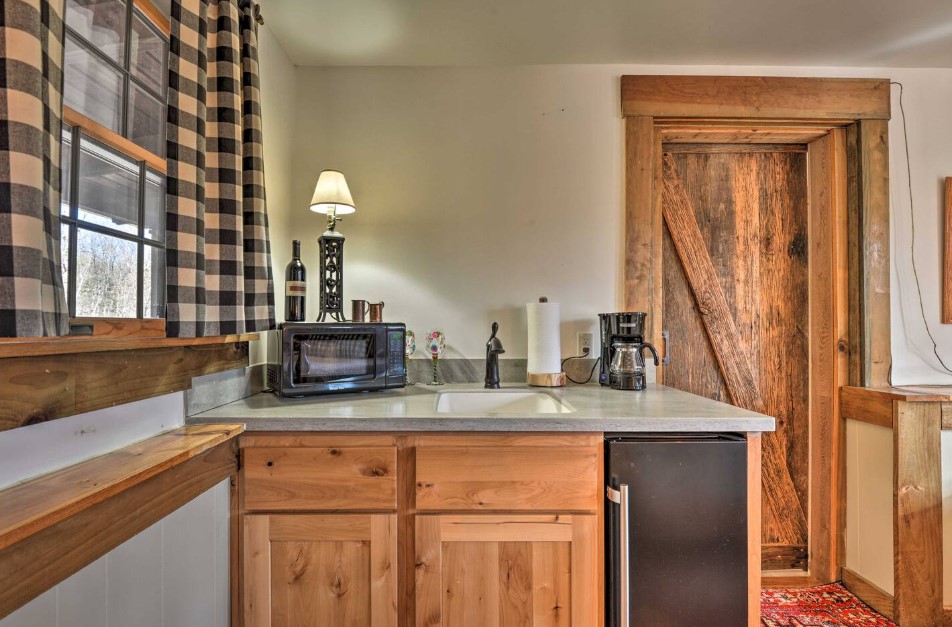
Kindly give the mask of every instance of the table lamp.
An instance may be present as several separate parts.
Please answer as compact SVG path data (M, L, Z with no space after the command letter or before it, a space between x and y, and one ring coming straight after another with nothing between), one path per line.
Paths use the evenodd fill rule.
M320 173L310 205L310 211L327 215L327 229L318 240L320 251L320 312L317 322L323 322L328 317L340 322L346 321L343 311L343 246L345 238L335 230L341 215L354 213L356 209L344 176L341 172L334 170L325 170Z

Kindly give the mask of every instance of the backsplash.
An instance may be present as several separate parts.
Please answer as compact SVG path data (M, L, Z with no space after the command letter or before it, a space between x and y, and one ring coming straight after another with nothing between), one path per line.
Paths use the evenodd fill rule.
M258 364L251 366L193 378L191 389L185 391L186 415L193 415L260 393L266 389L266 364ZM441 382L449 384L472 383L483 382L485 375L485 360L479 359L448 358L439 360L439 376ZM526 380L527 359L499 359L501 383L525 384ZM409 367L409 382L423 384L432 381L432 362L424 359L411 359ZM565 363L565 370L568 376L577 381L584 381L589 375L595 362L593 359L573 359ZM592 378L597 381L597 372Z

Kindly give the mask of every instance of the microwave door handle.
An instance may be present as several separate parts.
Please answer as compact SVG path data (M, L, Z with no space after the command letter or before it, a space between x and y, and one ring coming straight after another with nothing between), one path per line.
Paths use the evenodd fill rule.
M629 529L630 521L629 514L629 486L622 483L617 491L610 486L606 488L607 498L620 506L618 542L619 550L620 618L619 627L630 627L630 544Z

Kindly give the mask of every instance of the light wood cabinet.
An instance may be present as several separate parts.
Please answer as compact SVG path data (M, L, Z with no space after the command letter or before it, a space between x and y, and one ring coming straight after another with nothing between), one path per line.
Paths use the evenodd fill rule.
M242 523L240 571L244 627L388 627L439 626L476 627L517 625L595 627L602 622L601 493L603 460L601 434L465 434L375 435L337 434L249 434L241 440L242 462L239 506Z
M589 627L598 624L600 600L597 591L599 582L597 516L593 514L570 515L468 514L464 515L420 515L416 517L415 543L416 553L416 625L420 627L477 627L513 625Z
M245 627L321 627L331 625L342 627L397 627L397 518L395 514L337 514L319 515L297 514L253 514L244 516L243 600Z

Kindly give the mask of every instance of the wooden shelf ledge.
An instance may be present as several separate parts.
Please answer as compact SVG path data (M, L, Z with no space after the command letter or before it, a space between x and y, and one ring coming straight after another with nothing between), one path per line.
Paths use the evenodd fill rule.
M894 403L941 403L943 417L942 428L952 428L952 388L915 386L899 387L865 387L845 386L840 389L840 410L843 418L890 428L894 427Z
M217 345L253 341L259 339L259 333L246 333L218 336L194 338L138 337L69 336L46 338L0 338L0 358L28 357L143 349Z
M0 618L7 615L218 483L236 473L238 466L236 437L244 430L243 425L197 425L184 427L158 435L141 442L0 491L0 580L6 582L0 592Z

